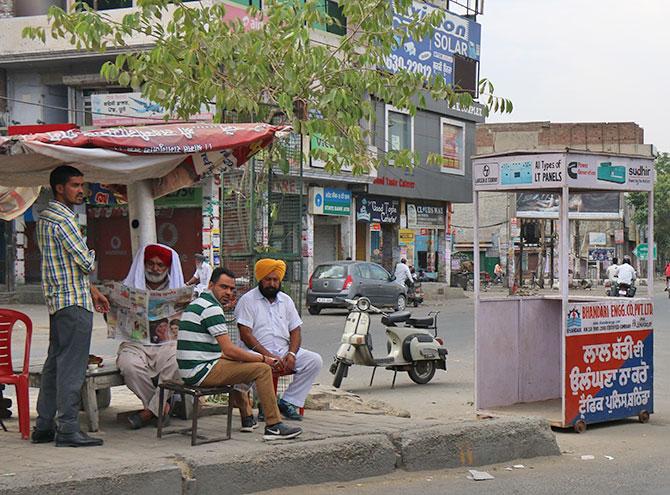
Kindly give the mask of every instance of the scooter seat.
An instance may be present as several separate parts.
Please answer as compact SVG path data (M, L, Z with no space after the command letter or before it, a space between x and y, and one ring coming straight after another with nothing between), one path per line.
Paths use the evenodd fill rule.
M381 321L383 325L393 326L397 323L404 322L411 318L411 313L408 311L398 311L382 317Z
M434 317L430 316L428 317L413 317L406 320L406 323L411 326L417 328L430 328L434 326Z

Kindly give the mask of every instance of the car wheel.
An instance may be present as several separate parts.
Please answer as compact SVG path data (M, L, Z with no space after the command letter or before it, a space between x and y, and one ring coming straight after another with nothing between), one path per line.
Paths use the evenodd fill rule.
M434 361L416 361L408 372L409 376L411 380L418 384L425 384L429 382L433 377L435 373L435 365Z
M406 300L406 296L403 294L399 294L397 297L395 308L396 311L401 311L405 310L407 304Z
M308 310L309 314L314 315L319 315L321 311L321 308L318 306L314 305L310 305L309 307L308 305Z

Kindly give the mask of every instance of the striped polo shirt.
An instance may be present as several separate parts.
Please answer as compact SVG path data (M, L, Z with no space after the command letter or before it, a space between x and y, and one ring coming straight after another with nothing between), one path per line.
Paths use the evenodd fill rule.
M209 291L205 291L185 309L182 315L179 327L177 349L177 361L181 377L186 384L196 386L202 383L212 367L222 356L222 351L215 337L222 335L229 334L223 309L219 303Z

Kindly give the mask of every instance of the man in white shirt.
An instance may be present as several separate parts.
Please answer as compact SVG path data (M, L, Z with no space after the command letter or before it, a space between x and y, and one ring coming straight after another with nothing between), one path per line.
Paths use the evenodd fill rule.
M400 284L404 286L406 285L407 281L409 281L409 284L413 284L413 278L410 270L406 263L408 261L403 257L396 266L394 276L395 274L395 281Z
M195 294L198 295L207 289L212 273L212 268L207 261L207 257L197 252L194 256L196 268L195 272L191 278L187 283L187 285L195 285Z
M618 282L620 287L623 286L626 288L630 287L636 279L636 274L635 269L631 266L630 261L631 263L630 257L624 256L622 265L619 266L617 276Z
M286 273L286 265L283 260L261 259L256 263L255 274L258 286L244 294L239 300L235 309L235 314L241 339L248 349L279 360L278 371L289 372L294 371L293 380L277 404L281 412L287 419L302 420L297 410L303 406L312 384L322 367L322 359L320 355L301 347L301 329L302 321L291 298L281 290L281 283Z
M606 273L607 278L610 282L611 283L615 283L617 280L617 275L619 267L618 263L618 259L616 257L612 259L612 264L607 268Z

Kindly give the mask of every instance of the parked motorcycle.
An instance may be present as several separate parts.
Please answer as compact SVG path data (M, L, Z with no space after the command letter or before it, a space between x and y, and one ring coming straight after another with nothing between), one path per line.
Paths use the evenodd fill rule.
M413 317L409 311L404 311L388 314L370 304L370 300L363 297L356 300L345 300L351 309L345 324L340 346L329 371L334 375L333 387L339 388L351 365L355 364L374 367L370 383L372 385L377 367L382 367L394 371L392 387L394 387L397 371L406 371L412 381L418 384L429 383L438 368L446 371L446 357L448 352L442 340L437 337L437 317L440 312L432 312L426 317ZM381 322L386 328L388 356L376 358L372 355L372 337L370 331L370 321L373 314L382 314Z
M413 284L408 284L407 293L407 305L412 305L415 307L417 307L424 302L424 295L421 282L415 280Z

